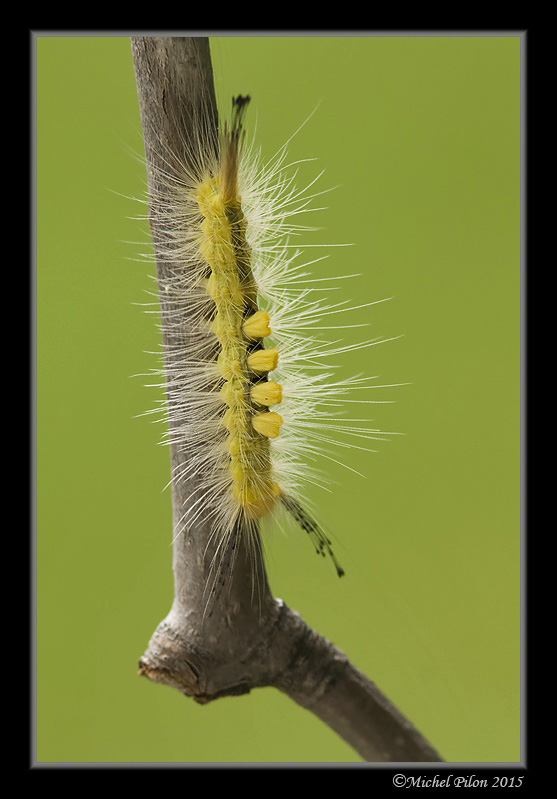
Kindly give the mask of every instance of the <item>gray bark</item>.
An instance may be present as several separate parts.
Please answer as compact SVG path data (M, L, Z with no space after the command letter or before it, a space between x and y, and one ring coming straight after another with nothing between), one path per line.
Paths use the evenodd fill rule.
M203 704L220 697L246 693L255 687L274 686L322 719L369 762L441 762L441 757L369 679L359 672L336 647L306 625L299 615L271 595L262 558L256 560L258 599L252 597L253 577L248 556L240 535L238 552L228 587L216 600L212 615L204 614L213 548L209 543L211 532L209 521L200 517L177 536L173 544L174 601L168 616L159 624L139 665L140 675L175 688ZM145 146L150 197L160 196L159 171L173 169L171 153L187 159L188 149L184 143L202 119L215 136L218 125L208 38L196 37L132 37L132 44ZM151 203L149 216L159 279L162 284L170 268L159 246L162 221L157 216L157 203ZM174 519L176 526L196 487L196 478L173 483L172 494ZM166 322L174 310L161 293L161 312L165 366L170 376L173 356ZM171 445L171 467L175 470L188 455Z

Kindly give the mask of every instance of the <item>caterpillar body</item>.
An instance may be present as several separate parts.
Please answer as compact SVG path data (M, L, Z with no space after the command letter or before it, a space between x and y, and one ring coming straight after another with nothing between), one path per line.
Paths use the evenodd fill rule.
M317 279L306 271L311 262L300 262L302 249L291 244L291 237L306 227L294 223L293 217L310 210L315 180L299 191L287 169L285 145L267 165L246 139L243 119L250 97L234 97L230 122L225 124L217 140L189 142L188 164L180 163L163 176L165 192L150 199L163 223L159 250L171 268L159 288L165 304L166 345L170 355L165 371L169 443L188 451L172 478L176 482L196 476L195 488L179 522L178 534L201 517L210 520L216 546L213 567L213 591L233 561L237 535L245 535L249 550L259 549L259 523L285 510L308 535L318 554L330 557L339 577L344 574L327 535L302 500L304 481L321 482L321 474L312 465L330 443L348 447L355 438L371 440L387 435L338 416L344 402L358 402L346 393L371 386L369 377L332 380L334 366L327 366L326 357L379 343L379 338L344 346L321 340L322 318L348 309L345 302L327 304Z

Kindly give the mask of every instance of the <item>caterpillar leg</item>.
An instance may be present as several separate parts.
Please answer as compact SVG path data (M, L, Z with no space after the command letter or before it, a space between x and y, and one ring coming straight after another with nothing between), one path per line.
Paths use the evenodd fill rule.
M339 578L345 574L332 549L331 542L316 521L300 504L297 500L281 492L279 499L284 506L304 531L308 534L317 553L323 556L329 555L335 567Z

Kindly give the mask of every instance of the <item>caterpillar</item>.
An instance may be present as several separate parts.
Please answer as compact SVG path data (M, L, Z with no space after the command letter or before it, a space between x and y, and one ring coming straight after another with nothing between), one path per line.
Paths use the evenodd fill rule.
M317 178L299 190L288 164L286 144L267 164L246 136L244 122L250 96L233 97L231 119L223 124L216 140L205 130L189 147L187 165L171 153L166 157L174 164L162 177L166 190L150 199L164 225L158 248L171 268L159 288L166 304L166 345L172 356L164 372L167 395L168 442L188 452L183 464L171 475L174 482L196 477L196 487L180 518L178 533L202 517L210 520L216 545L213 567L213 592L232 566L238 535L244 535L252 553L259 548L259 524L284 512L305 532L319 555L330 558L339 577L344 574L330 539L303 499L305 481L321 483L322 475L314 465L329 444L364 449L355 439L372 440L388 435L342 416L343 404L361 401L348 396L351 392L377 386L361 375L338 381L327 358L390 339L373 339L353 344L322 340L320 330L339 326L323 324L328 316L347 310L348 300L330 304L320 279L306 270L326 256L305 261L302 248L292 243L292 238L308 228L295 219L312 208ZM374 306L378 300L353 307Z

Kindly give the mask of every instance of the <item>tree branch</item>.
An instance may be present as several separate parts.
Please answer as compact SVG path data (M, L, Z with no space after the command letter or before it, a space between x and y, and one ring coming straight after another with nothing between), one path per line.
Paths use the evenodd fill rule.
M256 557L257 602L253 597L253 556L249 557L241 534L238 538L238 551L228 588L218 596L212 615L205 614L206 591L215 550L209 522L201 516L183 530L179 523L196 489L196 477L173 482L172 495L175 530L180 530L173 544L174 601L169 614L158 626L140 663L139 673L154 681L169 685L203 704L220 697L247 693L254 687L274 686L311 711L331 727L366 760L382 762L422 762L441 761L439 754L364 675L352 666L344 654L303 622L299 615L271 595L262 558ZM159 216L157 199L165 189L159 175L172 169L173 158L187 164L187 139L194 137L200 119L212 133L215 143L218 123L208 39L201 37L131 37L146 155L150 203L149 217L160 286L172 271L164 241L164 220ZM175 355L171 342L170 325L174 307L162 291L160 298L165 368L170 382ZM171 444L171 466L173 473L183 467L189 454L183 449Z

